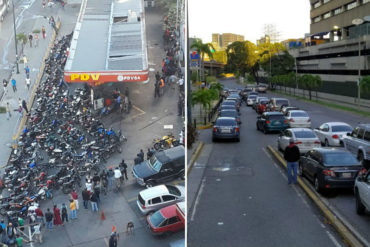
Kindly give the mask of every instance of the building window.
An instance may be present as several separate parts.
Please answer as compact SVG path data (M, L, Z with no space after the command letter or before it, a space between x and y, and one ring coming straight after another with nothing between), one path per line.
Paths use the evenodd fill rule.
M321 16L320 16L313 18L313 22L315 23L321 21Z
M326 12L328 13L323 14L323 18L326 19L330 17L331 16L331 12Z
M346 5L346 9L349 10L350 10L356 7L357 5L357 1L353 1L355 2L352 2Z
M315 8L319 8L317 7L321 6L321 2L319 1L313 4L314 9Z
M362 4L366 4L366 3L370 2L370 0L362 0Z
M341 7L334 10L334 15L336 15L342 13L342 8ZM369 1L370 1L370 0L369 0Z
M325 4L331 1L332 0L323 0L323 4Z

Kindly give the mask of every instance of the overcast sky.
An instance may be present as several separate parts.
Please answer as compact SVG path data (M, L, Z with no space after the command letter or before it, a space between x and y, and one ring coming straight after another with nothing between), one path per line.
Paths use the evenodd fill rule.
M189 36L200 38L205 42L212 42L211 33L225 33L229 32L244 35L246 40L256 43L256 40L264 35L264 24L274 24L280 33L280 39L283 40L290 38L303 38L305 33L309 33L310 15L310 5L309 0L188 0Z

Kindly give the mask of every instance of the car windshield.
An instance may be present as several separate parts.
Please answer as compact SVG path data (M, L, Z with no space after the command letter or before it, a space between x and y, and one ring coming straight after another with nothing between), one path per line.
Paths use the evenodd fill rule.
M284 116L282 115L270 115L269 118L271 120L284 120Z
M261 99L260 104L267 104L268 102L268 100L262 100Z
M340 152L342 153L327 153L323 154L324 165L325 164L327 166L338 166L359 165L359 163L355 157L350 153L344 152Z
M170 185L165 185L167 188L170 194L178 196L181 196L181 192L176 186Z
M235 101L228 100L230 101L225 101L221 104L224 105L235 105Z
M308 117L308 114L305 112L291 112L291 116L294 117Z
M349 126L343 125L338 125L336 126L332 126L332 132L352 132L353 129Z
M153 226L158 227L162 224L162 222L166 220L166 217L165 219L159 210L157 211L150 216L150 222L151 222Z
M150 160L149 161L150 166L156 171L159 172L162 166L161 162L158 161L155 156L152 156Z
M298 131L294 132L295 137L298 138L316 138L315 134L313 132L309 131Z
M223 117L236 117L237 115L238 114L234 111L221 111L221 112L220 116Z
M250 99L256 99L257 96L255 95L251 95L247 98Z
M289 104L288 100L276 100L276 105L289 105Z
M221 126L232 126L236 125L236 123L234 119L217 119L216 124L216 125Z

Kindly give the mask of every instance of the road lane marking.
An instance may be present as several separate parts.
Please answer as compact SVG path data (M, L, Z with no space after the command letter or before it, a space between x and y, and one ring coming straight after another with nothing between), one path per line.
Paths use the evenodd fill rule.
M131 202L132 202L138 199L136 198L138 197L135 197L131 198L126 201Z
M109 247L109 243L107 238L105 237L104 236L104 240L105 242L107 247Z
M137 114L130 118L133 119L142 115L146 114L147 113L138 107L134 105L132 105L133 108L140 112L140 113Z
M327 234L336 247L342 247L342 245L340 245L333 235L328 231L326 231Z
M206 178L203 178L202 183L201 185L197 196L195 202L192 213L190 220L193 221L194 221L194 218L196 211L200 198L201 195L203 191L204 185L205 187Z
M225 223L222 222L218 222L218 225L221 226Z

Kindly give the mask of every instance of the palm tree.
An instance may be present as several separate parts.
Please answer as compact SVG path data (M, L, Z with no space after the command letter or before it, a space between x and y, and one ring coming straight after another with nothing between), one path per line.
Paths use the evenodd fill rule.
M203 72L203 74L201 73L202 74L204 80L204 57L206 53L210 59L213 59L213 55L212 50L215 50L212 44L210 43L203 43L201 39L195 39L195 40L191 46L190 48L194 49L200 54L201 64L201 72Z

